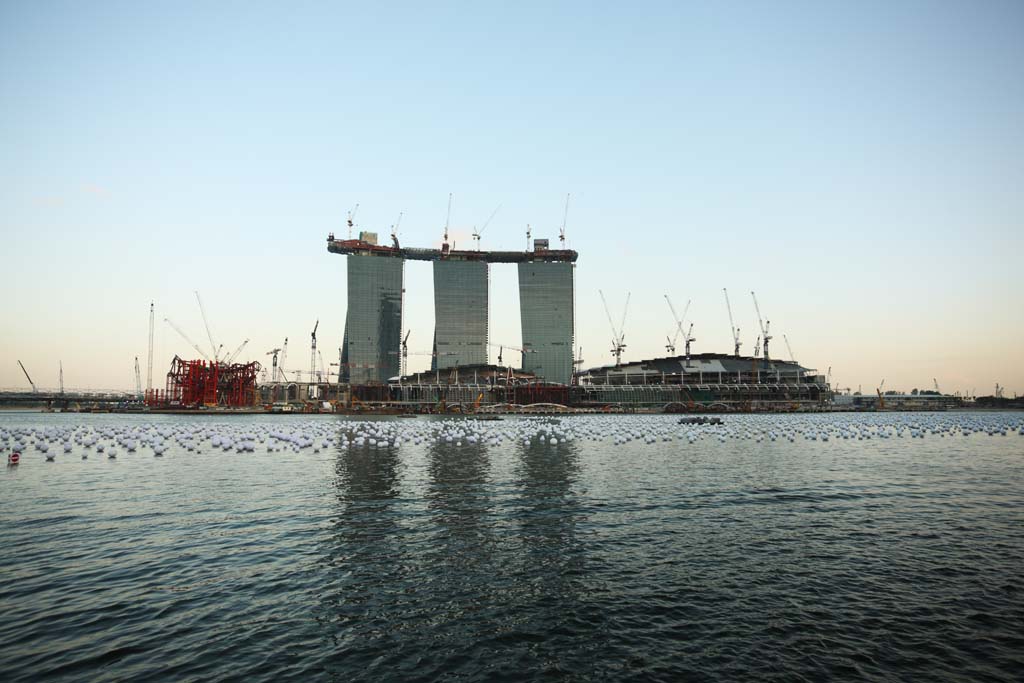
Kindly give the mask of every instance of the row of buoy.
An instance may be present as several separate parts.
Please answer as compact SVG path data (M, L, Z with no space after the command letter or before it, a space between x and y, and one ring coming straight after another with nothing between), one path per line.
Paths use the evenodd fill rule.
M397 450L406 444L442 447L521 445L555 447L576 443L640 444L645 445L692 444L704 440L724 442L802 441L824 443L835 441L887 439L963 438L978 435L1001 437L1016 433L1024 436L1024 421L1019 415L1004 413L945 413L937 414L910 414L740 415L724 416L722 424L681 424L676 416L658 415L541 417L525 416L496 421L455 418L408 420L313 419L289 424L288 428L266 423L214 423L195 421L149 424L132 421L126 424L97 426L84 424L40 427L0 427L0 448L23 454L31 448L53 462L59 452L67 456L78 451L84 460L93 452L114 459L120 450L129 455L146 450L159 458L171 448L190 453L253 453L260 449L273 454L286 451L318 453L327 449L350 449Z

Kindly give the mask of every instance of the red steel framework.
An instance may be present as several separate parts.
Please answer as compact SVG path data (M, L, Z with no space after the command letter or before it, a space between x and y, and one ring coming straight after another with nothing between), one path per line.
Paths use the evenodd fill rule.
M175 356L167 376L166 391L162 393L157 391L147 392L146 403L152 406L170 406L193 407L205 406L248 407L256 405L258 401L256 381L261 365L256 361L245 364L230 364L200 360L187 360Z

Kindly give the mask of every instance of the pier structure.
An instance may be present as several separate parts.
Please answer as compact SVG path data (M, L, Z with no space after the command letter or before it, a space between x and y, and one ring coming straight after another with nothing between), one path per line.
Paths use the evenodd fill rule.
M337 240L332 233L327 238L328 252L348 256L348 305L341 363L343 380L351 384L382 384L399 374L402 350L403 266L406 260L433 262L435 323L432 370L480 365L488 362L489 264L518 264L524 370L545 381L568 385L572 381L574 332L574 265L579 256L574 250L548 249L548 240L534 240L532 251L453 250L446 242L438 249L401 247L395 238L393 246L378 245L376 233L360 232L358 239Z

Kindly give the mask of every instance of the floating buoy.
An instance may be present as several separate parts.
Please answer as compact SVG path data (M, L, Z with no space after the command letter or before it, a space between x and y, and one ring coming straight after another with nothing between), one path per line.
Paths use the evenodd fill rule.
M10 454L8 458L8 465L18 465L20 461L20 453L16 451Z

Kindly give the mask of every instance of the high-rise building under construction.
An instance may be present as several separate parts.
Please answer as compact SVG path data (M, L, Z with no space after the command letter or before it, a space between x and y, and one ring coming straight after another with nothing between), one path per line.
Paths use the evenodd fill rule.
M343 378L354 384L385 382L390 378L399 374L400 363L399 348L401 342L404 259L393 256L374 256L361 254L349 257L347 271L348 301L341 361Z
M535 240L533 251L455 251L444 244L441 249L425 249L394 246L378 245L374 234L363 232L358 239L336 240L332 234L328 238L328 252L348 255L348 309L342 355L342 378L353 384L382 383L399 374L403 352L402 321L403 264L405 260L433 261L435 320L432 370L487 364L488 353L489 264L518 263L523 369L546 381L569 384L573 371L574 315L574 263L578 257L576 251L548 248L547 240Z
M487 364L488 330L489 264L485 262L446 259L433 262L433 272L435 315L434 351L432 369L442 369L462 366Z
M573 368L574 318L574 266L573 262L525 261L518 264L518 272L523 351L523 370L551 382L570 384Z

